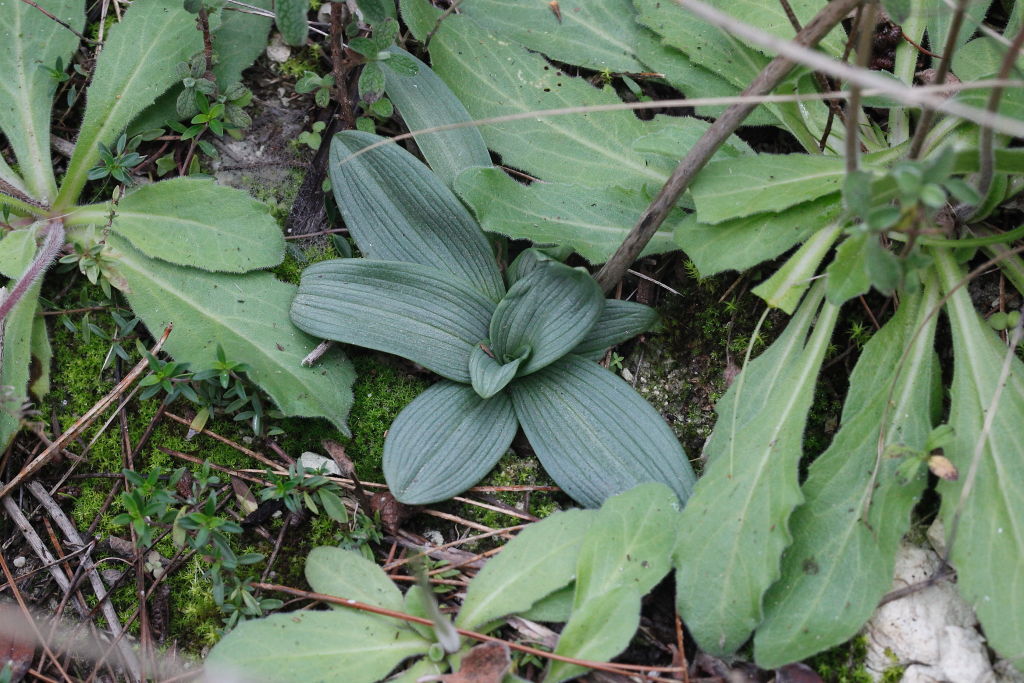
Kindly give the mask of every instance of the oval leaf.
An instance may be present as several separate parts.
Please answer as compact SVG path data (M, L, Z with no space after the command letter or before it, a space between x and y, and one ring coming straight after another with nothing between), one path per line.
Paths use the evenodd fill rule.
M607 349L630 339L635 336L651 329L658 320L658 314L656 310L648 306L634 302L611 299L606 301L600 317L580 343L572 349L572 354L599 361Z
M538 262L536 268L525 277L517 281L498 305L490 323L490 337L495 358L501 363L510 362L528 350L529 354L517 372L521 376L532 373L550 364L570 351L585 337L600 316L604 306L604 297L600 288L589 274L554 261Z
M482 399L490 398L503 389L515 376L518 368L524 356L517 357L510 362L501 364L484 348L488 342L482 342L473 351L470 357L469 369L473 388Z
M356 156L352 154L385 138L358 131L346 131L335 136L331 144L330 173L335 198L352 236L368 258L424 264L448 272L471 285L488 298L497 301L505 291L490 245L476 222L451 191L422 163L399 146L390 143Z
M592 661L607 661L619 654L629 645L639 625L640 617L641 593L633 586L620 586L598 599L592 600L575 610L560 635L555 654ZM582 666L554 660L544 681L558 682L579 676L587 670Z
M398 355L418 363L447 378L461 382L470 382L469 359L478 342L487 337L487 329L494 305L463 281L454 279L444 272L421 264L355 259L339 259L315 264L304 271L291 311L292 319L299 328L313 335Z
M306 559L305 576L311 588L316 592L354 600L399 612L403 610L403 598L401 592L380 567L364 557L358 552L346 550L336 547L317 547L312 550ZM344 610L350 609L338 604L337 609Z
M689 497L695 478L682 447L660 415L625 382L612 373L580 357L569 355L541 371L513 382L509 388L516 413L531 444L549 475L575 500L592 507L600 505L606 498L648 481L658 481L668 485L683 502Z
M424 504L446 499L463 491L479 481L495 464L511 443L518 426L511 402L504 393L482 400L470 386L442 381L429 388L402 411L391 426L384 444L383 467L386 480L394 497L405 504Z

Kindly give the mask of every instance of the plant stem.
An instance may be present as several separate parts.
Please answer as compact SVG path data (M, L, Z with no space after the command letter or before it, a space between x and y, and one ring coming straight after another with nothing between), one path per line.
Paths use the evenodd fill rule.
M52 219L47 222L47 231L45 239L34 258L8 295L0 305L0 321L3 321L19 301L28 291L35 282L39 280L58 255L63 244L65 234L63 221L59 219Z
M681 195L722 144L741 124L757 105L752 103L731 105L711 126L681 161L657 196L649 205L622 244L597 274L596 279L604 291L608 292L619 282L661 225ZM803 46L812 46L818 42L858 4L860 0L832 0L796 35L795 42ZM795 65L795 61L780 55L773 59L744 91L742 95L763 95L776 87ZM687 0L684 7L700 4L693 0Z
M991 188L994 170L994 136L992 128L988 126L982 126L979 139L979 166L978 191L983 200ZM997 79L1004 80L1008 78L1010 72L1013 68L1024 42L1024 27L1017 34L1003 59ZM996 86L991 91L986 108L990 113L996 113L1005 88L1001 86Z
M854 173L858 170L859 142L858 127L862 88L855 83L851 83L846 124L847 130L845 142L846 154L846 173ZM866 5L859 8L856 33L857 45L857 64L864 69L868 66L872 50L872 39L877 11L877 3L873 0L869 0Z

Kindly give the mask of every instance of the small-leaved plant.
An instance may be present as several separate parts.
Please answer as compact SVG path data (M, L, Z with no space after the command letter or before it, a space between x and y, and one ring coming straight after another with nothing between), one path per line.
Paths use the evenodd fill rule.
M608 347L648 330L657 319L654 310L633 302L606 300L590 274L527 249L510 265L504 279L485 236L463 205L425 165L396 145L371 146L385 139L358 131L346 131L332 140L330 170L335 197L351 234L365 257L325 261L306 268L290 312L297 327L313 335L403 356L444 377L399 413L384 442L383 470L391 491L402 503L419 504L440 501L462 492L480 480L507 450L520 425L549 475L573 498L589 507L645 481L661 481L686 501L695 478L679 442L661 416L626 383L596 363Z
M510 615L521 615L537 621L564 623L554 654L577 659L605 662L625 650L639 626L641 599L669 572L679 513L677 494L661 484L649 483L608 499L599 510L562 510L520 532L471 581L453 626L472 631L491 631ZM420 585L410 588L404 595L379 566L356 551L320 546L308 555L304 572L313 591L353 602L433 620L434 627L334 604L330 610L281 613L242 623L213 648L204 665L211 680L257 679L262 681L333 680L342 674L347 683L371 683L382 679L404 660L412 659L401 680L414 681L420 676L440 674L465 662L473 641L461 639ZM583 666L552 660L542 680L551 683L567 680L587 672Z

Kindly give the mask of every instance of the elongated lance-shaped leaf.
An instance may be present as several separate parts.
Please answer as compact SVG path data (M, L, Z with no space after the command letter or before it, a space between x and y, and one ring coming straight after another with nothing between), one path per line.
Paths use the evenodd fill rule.
M594 279L587 272L575 269L555 261L539 262L536 269L514 284L496 308L490 324L491 349L499 362L506 363L527 354L517 372L519 376L527 375L549 365L570 351L585 338L600 316L604 306L604 295Z
M149 0L131 6L120 23L111 29L98 59L92 82L86 94L86 108L79 136L57 199L58 206L66 207L75 201L87 180L87 173L99 160L99 142L112 146L134 117L180 79L175 68L177 63L187 59L202 49L202 34L196 30L194 15L185 11L180 0Z
M560 634L555 654L592 661L608 661L626 649L639 627L640 617L641 593L633 586L624 585L613 589L599 599L589 601L574 611L572 616ZM555 683L577 677L587 670L583 667L558 661L553 661L544 680Z
M310 552L305 561L305 576L311 588L317 592L353 600L395 611L403 611L403 597L401 592L378 564L367 559L360 552L334 547L317 547ZM351 610L341 605L331 605L340 610Z
M956 526L950 558L957 571L959 591L975 608L990 646L1020 669L1024 669L1024 537L1024 437L1019 426L1024 410L1024 367L1012 351L1006 348L975 311L966 287L959 287L965 274L955 261L951 250L933 250L944 291L951 293L947 307L954 347L954 368L949 421L956 436L943 451L961 473L958 482L939 482L942 499L941 515L948 536Z
M267 207L240 190L217 185L213 181L188 178L177 178L144 186L122 198L115 210L111 230L121 235L147 256L177 264L213 271L242 272L275 266L284 256L284 241L280 230ZM111 211L109 204L84 207L72 213L67 222L103 224Z
M165 349L177 360L190 363L193 370L209 369L218 359L218 347L222 347L229 360L249 364L248 377L261 387L287 416L325 417L344 433L348 434L347 417L352 401L351 388L355 375L348 359L339 352L332 352L311 368L302 366L301 361L316 345L316 339L300 332L289 320L289 306L296 290L294 286L278 281L269 273L260 272L241 275L214 273L176 266L146 257L118 235L110 233L108 243L118 255L117 268L130 285L126 295L131 307L154 335L171 322L176 326L165 344Z
M596 507L609 497L645 482L656 481L668 485L683 503L689 496L696 480L682 447L662 417L622 379L592 362L570 354L537 373L516 379L508 387L517 415L531 445L548 473L568 495L586 506Z
M244 680L265 683L286 683L299 680L308 681L344 680L348 683L373 683L385 677L395 666L408 657L425 654L431 644L409 629L400 627L400 621L348 608L348 610L302 611L272 615L266 618L242 622L212 649L204 664L207 676L212 680L233 681Z
M439 126L468 122L472 119L465 107L447 85L427 65L399 47L393 45L388 51L407 58L417 65L418 69L415 75L400 74L388 67L388 61L382 62L386 83L385 92L395 106L409 130L413 132ZM433 171L444 184L452 188L458 174L469 167L491 165L490 155L478 128L474 126L459 128L415 136L416 144Z
M762 595L778 577L781 554L791 541L787 523L793 509L803 501L797 476L804 428L814 392L814 384L839 311L827 302L819 309L823 296L823 284L818 282L778 340L740 373L717 408L719 418L705 450L709 464L682 516L676 556L678 609L702 649L719 654L731 653L744 643L762 618ZM816 314L818 318L811 336L807 335Z
M637 335L652 329L658 320L658 314L656 310L648 306L634 302L612 299L607 299L601 315L583 340L572 350L572 354L598 361L608 348L628 340Z
M38 307L38 296L41 283L41 278L31 286L5 318L0 319L0 450L5 450L19 428L23 405L28 399L28 389L33 331L33 320ZM0 252L5 256L0 259L0 278L9 274L12 279L20 276L32 261L35 254L34 227L10 233L0 241ZM0 304L9 294L10 287L0 287Z
M488 348L489 341L485 340L474 349L470 357L469 370L473 388L481 398L487 399L499 392L516 376L516 372L522 361L528 354L528 350L524 350L521 355L505 363L500 363Z
M9 2L0 3L0 88L0 128L14 152L27 190L36 199L47 205L55 198L56 190L50 152L50 113L57 82L46 69L58 68L61 72L70 65L70 57L80 41L75 34L46 15L41 9L23 1ZM85 24L84 0L55 0L45 4L46 11L80 32Z
M797 307L812 282L814 274L842 231L842 226L837 222L814 233L787 259L785 264L768 279L751 291L764 300L769 306L779 308L788 313L792 313Z
M423 164L399 146L389 143L357 156L351 155L384 138L357 131L346 131L335 136L331 144L330 171L334 195L351 234L367 258L424 264L448 272L471 285L489 299L498 301L506 290L488 241L472 217L450 190Z
M384 474L392 494L400 501L407 504L426 504L450 498L475 484L494 466L510 445L518 426L511 402L504 393L483 400L470 386L442 380L429 388L402 411L391 426L384 444L383 465Z
M539 522L531 524L506 545L498 556L490 560L471 582L456 622L459 627L474 629L506 615L524 612L538 601L570 583L575 575L579 548L586 532L599 513L595 511L574 509L556 513Z
M829 448L814 461L802 489L806 502L793 512L789 525L795 541L783 555L781 579L765 594L765 619L755 634L755 656L761 667L775 668L845 642L862 627L891 583L897 547L910 522L910 513L926 483L923 463L916 477L906 481L897 471L909 457L920 457L930 430L931 384L936 368L933 347L936 318L933 311L939 300L937 282L932 278L924 292L904 297L896 314L868 343L852 375L841 426ZM880 429L885 429L884 440L880 442Z
M304 271L291 311L292 319L299 328L313 335L398 355L414 361L443 376L459 382L470 382L469 365L470 355L481 340L486 339L494 304L462 280L452 278L449 273L421 264L363 259L339 259L315 264Z

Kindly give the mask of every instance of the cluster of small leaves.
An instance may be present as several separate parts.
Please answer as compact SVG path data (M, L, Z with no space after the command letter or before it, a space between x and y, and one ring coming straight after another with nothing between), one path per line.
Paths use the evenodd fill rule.
M47 73L53 81L53 94L63 84L69 81L72 77L66 71L62 57L58 56L55 61L54 66L50 67L44 64L39 64L39 68ZM67 90L66 99L66 104L68 108L73 107L78 98L79 91L76 85L70 85ZM81 65L76 63L71 66L78 75L84 78L88 79L88 73Z
M107 311L114 328L110 332L100 325L92 321L92 311L85 312L78 324L66 314L60 316L59 321L66 329L87 344L95 337L110 342L110 347L105 355L101 370L106 370L114 361L115 357L127 362L133 360L124 346L125 341L136 338L135 331L141 319L131 314L130 309L114 307ZM109 306L114 304L108 300Z
M322 511L340 524L348 524L349 516L341 498L341 488L322 474L308 472L300 461L289 466L286 475L278 475L268 471L267 475L270 485L262 490L259 495L261 501L265 502L274 500L281 501L290 512L297 515L304 509L318 515Z
M328 75L321 76L311 71L305 71L302 76L295 84L295 92L302 94L314 93L314 102L321 108L326 108L330 102L331 91L335 82L333 76Z
M207 62L204 54L200 53L187 62L180 62L175 66L182 83L183 89L176 99L176 107L178 116L183 119L192 117L200 112L196 100L196 95L215 96L217 89L217 85L214 79L206 77L207 69Z
M392 102L384 96L386 81L381 64L385 62L391 70L401 75L412 76L418 72L418 65L407 56L395 53L389 50L398 35L398 23L393 18L388 18L374 26L370 37L357 37L349 40L349 48L364 58L365 62L358 83L360 106L368 116L359 117L356 122L356 127L363 131L373 133L375 128L373 117L379 119L387 119L393 115L394 109Z
M120 183L127 185L134 184L129 172L147 158L134 151L142 141L142 136L135 136L129 141L125 133L121 133L112 150L102 142L98 143L100 160L97 165L88 171L87 176L89 180L98 180L110 177Z
M100 286L105 296L109 299L113 297L113 289L126 290L126 282L117 269L117 260L103 241L88 244L75 240L71 242L72 252L58 259L58 270L71 270L77 268L92 284Z

